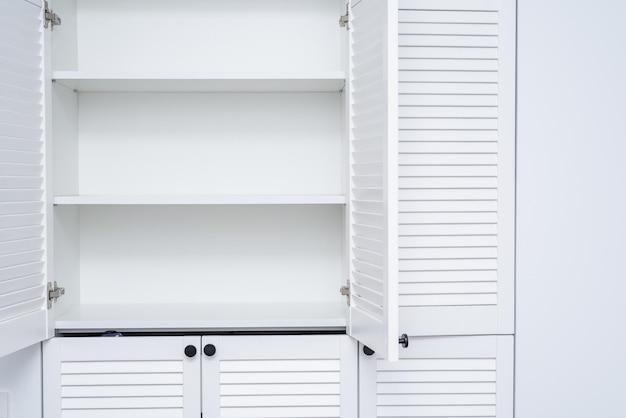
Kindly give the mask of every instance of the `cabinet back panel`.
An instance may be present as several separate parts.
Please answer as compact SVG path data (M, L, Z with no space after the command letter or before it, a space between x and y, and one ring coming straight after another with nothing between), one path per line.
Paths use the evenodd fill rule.
M343 207L335 206L199 206L181 207L159 206L89 206L80 208L81 303L147 303L262 302L339 302L342 271L342 246L341 227Z
M81 194L336 194L342 193L341 132L341 95L337 93L276 94L270 93L201 93L81 93L79 99L79 188Z
M301 0L186 0L182 1L160 0L82 0L77 3L77 35L78 71L115 71L184 72L223 71L271 71L280 70L295 71L340 70L340 28L337 23L341 8L338 0L305 1ZM59 70L71 70L75 68L55 68Z

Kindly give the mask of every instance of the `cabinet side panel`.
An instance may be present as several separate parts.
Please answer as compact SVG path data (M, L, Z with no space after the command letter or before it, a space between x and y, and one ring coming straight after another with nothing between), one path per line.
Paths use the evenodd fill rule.
M0 393L5 391L8 395L8 413L7 417L31 417L36 418L41 417L42 405L41 348L40 344L36 344L0 358ZM0 411L1 416L6 411Z

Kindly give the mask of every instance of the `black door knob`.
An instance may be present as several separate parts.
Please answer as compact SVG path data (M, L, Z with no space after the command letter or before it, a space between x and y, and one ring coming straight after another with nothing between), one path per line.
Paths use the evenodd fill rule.
M367 346L363 346L363 351L365 355L370 356L374 354L376 352Z
M189 345L185 347L184 352L187 357L193 357L197 354L197 350L195 346L191 345Z
M203 350L205 355L209 356L213 356L216 352L216 347L212 344L208 344L206 345L205 345Z

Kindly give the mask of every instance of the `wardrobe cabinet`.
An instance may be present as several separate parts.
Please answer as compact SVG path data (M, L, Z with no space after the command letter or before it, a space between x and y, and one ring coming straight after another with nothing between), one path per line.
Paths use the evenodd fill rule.
M176 367L171 373L185 382L170 396L151 394L181 412L190 403L212 415L239 416L274 411L262 393L220 395L224 389L214 377L224 364L239 367L249 364L271 374L274 366L305 377L314 363L339 365L341 378L330 393L298 393L320 406L315 416L356 416L356 408L342 397L352 390L372 391L377 368L414 366L403 358L421 358L424 340L465 359L464 347L485 340L485 368L512 356L515 168L515 1L505 0L251 0L57 0L47 2L12 0L0 4L0 333L0 356L44 340L46 379L46 413L68 416L97 390L88 385L64 399L64 369L88 374L108 363L132 367ZM270 394L286 410L303 417L298 402L283 392ZM356 372L357 342L376 354L361 360L361 374ZM199 351L207 343L219 348L211 359ZM118 338L93 337L111 330L133 336ZM197 356L183 359L185 346L198 345ZM254 386L257 373L237 374ZM506 393L510 373L497 376ZM492 350L499 340L508 348ZM359 414L376 410L362 405ZM331 350L309 351L308 345Z

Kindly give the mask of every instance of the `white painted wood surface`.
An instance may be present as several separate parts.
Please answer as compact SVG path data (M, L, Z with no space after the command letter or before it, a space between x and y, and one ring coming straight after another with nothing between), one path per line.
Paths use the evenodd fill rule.
M83 92L337 92L343 90L346 81L344 72L340 71L312 72L281 72L257 73L253 72L191 73L187 72L179 73L135 73L68 71L55 71L52 76L54 81L72 89Z
M245 71L253 68L257 71L340 71L340 47L337 41L342 28L337 25L339 4L336 0L300 1L266 0L261 2L254 0L195 0L185 1L184 6L164 0L144 0L134 1L114 0L104 3L88 0L77 1L71 20L78 23L67 28L72 34L65 34L68 51L76 49L76 58L66 52L63 61L55 61L55 70L106 71L138 71L187 72L191 70L200 72L217 71Z
M79 215L77 234L79 256L76 260L81 287L71 292L80 292L81 304L106 303L139 304L162 303L283 303L338 302L342 300L338 290L342 283L342 239L341 232L343 209L340 205L122 205L113 206L87 205L71 215ZM76 227L71 218L59 220L70 224L57 223L57 231ZM64 205L61 210L73 208Z
M360 349L360 383L362 389L360 399L360 418L405 417L486 417L513 418L513 336L464 336L460 337L433 337L411 338L409 347L400 351L401 357L400 361L392 363L366 355Z
M0 357L0 395L5 392L8 396L8 404L2 412L2 401L0 399L0 415L5 418L28 417L41 418L42 410L42 353L40 344L35 344L5 356ZM3 416L1 412L8 414Z
M46 303L45 230L44 160L43 137L43 105L44 97L43 74L43 37L40 6L20 0L3 1L0 7L0 133L0 336L3 342L0 346L0 356L4 355L46 339L47 308Z
M180 195L345 194L342 182L340 93L118 93L80 93L78 100L78 157L78 194L115 195L123 194L138 195ZM56 163L59 167L77 162L65 161L61 154Z
M65 314L56 319L56 328L64 332L105 331L111 329L122 331L142 330L151 332L185 330L191 331L266 330L288 331L293 330L343 330L346 326L347 307L344 302L326 303L215 303L109 304L85 304L75 307Z
M184 337L124 337L54 338L44 343L44 382L46 389L44 396L44 418L66 418L90 416L97 417L198 417L200 412L200 336ZM183 353L188 345L196 346L197 354L193 357L188 357Z
M296 335L292 336L203 336L202 345L212 344L216 349L215 356L202 355L203 392L203 414L217 417L355 417L357 413L357 344L345 335Z
M87 195L79 196L55 196L54 205L342 205L348 201L344 195L203 195Z
M400 330L411 335L511 334L513 330L515 147L514 117L515 113L515 3L511 1L474 0L462 2L457 1L399 0L399 7L399 211Z
M397 259L397 96L397 2L373 0L352 4L351 12L350 122L350 197L349 212L351 253L349 334L358 340L378 350L382 356L390 360L397 359L398 318Z

